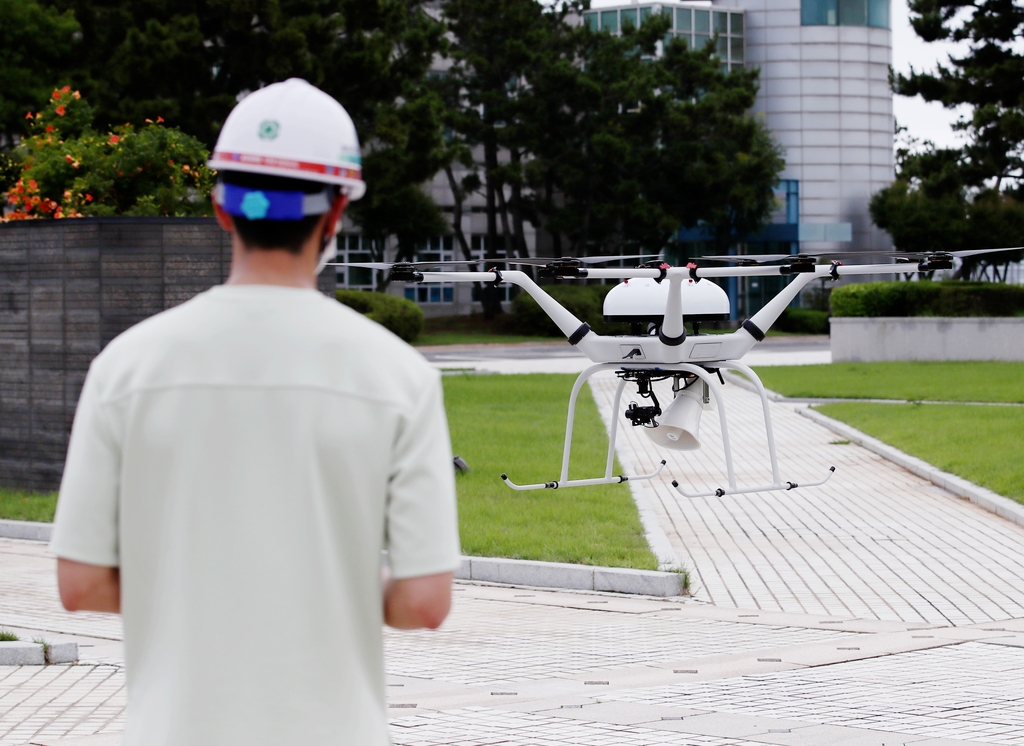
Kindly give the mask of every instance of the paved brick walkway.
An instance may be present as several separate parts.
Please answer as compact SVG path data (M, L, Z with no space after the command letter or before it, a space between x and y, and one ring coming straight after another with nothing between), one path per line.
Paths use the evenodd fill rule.
M705 412L699 425L703 449L687 453L659 450L642 430L620 420L619 458L628 473L647 473L664 457L669 463L660 478L630 484L645 493L682 562L693 571L696 596L718 605L880 619L958 625L1024 617L1024 529L953 496L857 445L838 443L836 434L796 414L790 406L774 403L771 408L782 479L798 482L817 481L835 464L837 473L822 487L746 495L687 499L669 484L675 478L690 493L726 485L718 412ZM772 482L759 398L737 386L727 385L725 390L738 484L763 484ZM617 380L610 373L592 378L596 401L607 421ZM662 402L672 401L669 382L660 382L654 389Z
M834 443L836 436L777 403L772 408L784 480L818 479L832 463L839 469L826 487L737 497L686 499L668 484L675 477L689 488L713 488L725 481L717 416L707 412L701 425L705 448L696 453L657 452L641 431L625 426L619 457L628 472L645 471L664 456L670 460L665 479L630 485L643 490L673 548L694 574L694 599L657 599L458 583L452 615L439 632L385 633L392 735L395 746L554 746L558 744L720 746L958 746L1024 743L1024 530L947 494L855 445ZM0 668L0 746L117 746L124 723L124 680L118 618L95 614L68 614L59 609L51 559L40 544L0 539L0 624L30 638L76 639L82 647L81 665ZM741 388L726 388L739 480L764 482L769 475L758 400ZM594 380L595 398L607 419L614 382L611 377ZM568 490L549 493L552 499L573 499ZM512 365L542 368L535 360Z

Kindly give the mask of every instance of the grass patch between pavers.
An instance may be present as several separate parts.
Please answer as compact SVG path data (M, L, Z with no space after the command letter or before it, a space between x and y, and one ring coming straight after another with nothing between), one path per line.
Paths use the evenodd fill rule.
M787 397L899 399L913 401L927 400L961 402L971 401L1024 403L1024 362L966 361L962 362L907 362L835 363L828 365L782 366L766 366L755 369L766 387Z
M933 465L1024 504L1024 462L1020 459L1021 445L1024 440L1024 408L954 404L880 404L843 402L815 407L823 414L846 423L884 442Z
M538 374L534 375L449 375L443 379L454 452L466 460L473 471L457 476L462 547L465 554L657 570L657 559L649 549L628 485L622 484L551 490L515 491L504 485L499 476L504 471L518 484L545 482L559 477L568 399L575 375ZM570 478L587 478L603 475L608 442L607 433L588 387L584 387L578 399Z
M4 488L0 488L0 519L6 519L45 522L53 522L57 499L57 493L40 493Z

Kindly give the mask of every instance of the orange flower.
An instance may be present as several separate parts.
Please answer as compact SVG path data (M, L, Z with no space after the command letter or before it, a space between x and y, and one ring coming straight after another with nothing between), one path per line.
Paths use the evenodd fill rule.
M72 196L72 194L71 190L65 190L63 193L63 199L66 200L70 200Z
M153 124L153 120L148 118L147 117L144 121L148 124Z
M72 163L74 162L74 158L70 155L66 153L65 158L67 162Z
M92 195L87 193L85 196L86 201L89 202L93 201L93 199Z
M25 116L26 121L27 120L29 120L33 119L33 113L31 112L27 112Z
M181 170L185 173L189 173L190 171L190 167L188 164L184 164L186 165L183 165Z
M163 123L165 120L160 116L158 116L156 121L158 122L156 123Z
M52 100L56 100L60 98L60 93L58 90L54 90L51 95Z
M67 93L71 91L70 86L65 85L61 90L63 93Z
M44 130L48 133L52 132L54 131L54 127L51 125L47 125L46 129Z
M119 142L120 138L119 136L115 134L111 134L111 135L108 141L109 144L116 144Z
M55 112L58 116L64 116L66 112L65 106L64 105L60 105L56 107Z
M76 90L72 94L72 95L75 100L80 100L81 96L80 92Z
M29 180L28 185L29 189L33 191L38 189L37 182L34 180Z

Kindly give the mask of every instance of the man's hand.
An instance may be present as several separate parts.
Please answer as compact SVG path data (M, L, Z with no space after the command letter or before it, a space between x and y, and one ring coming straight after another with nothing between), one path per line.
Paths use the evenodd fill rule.
M120 613L120 581L119 568L94 565L58 558L57 574L59 591L62 604L69 611L94 611Z
M384 619L386 624L397 629L418 629L422 628L435 629L441 625L450 610L453 573L449 572L440 574L402 579L386 579L384 585Z

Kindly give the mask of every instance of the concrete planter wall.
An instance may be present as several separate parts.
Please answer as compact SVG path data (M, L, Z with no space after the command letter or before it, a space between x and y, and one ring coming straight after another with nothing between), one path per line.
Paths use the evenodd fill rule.
M984 360L1024 361L1024 318L1016 317L983 318L973 317L941 318L935 317L834 317L830 319L832 362L921 361Z
M0 224L0 485L48 491L59 487L70 427L86 371L93 357L118 334L149 316L176 305L225 280L230 266L230 243L226 234L209 218L101 218ZM333 294L335 273L330 267L321 278L321 289Z

